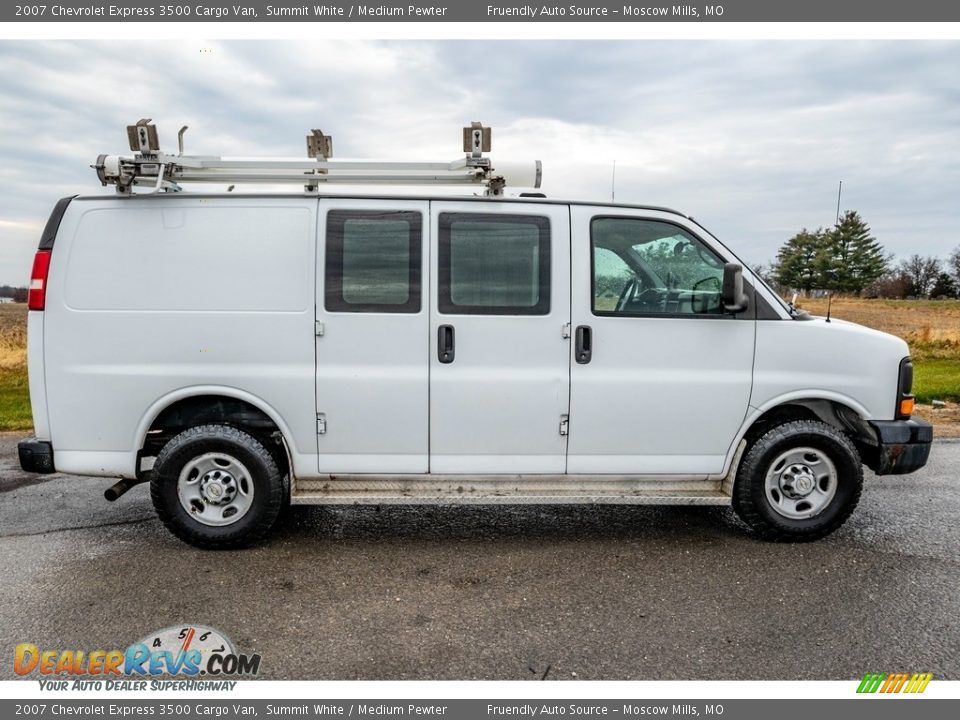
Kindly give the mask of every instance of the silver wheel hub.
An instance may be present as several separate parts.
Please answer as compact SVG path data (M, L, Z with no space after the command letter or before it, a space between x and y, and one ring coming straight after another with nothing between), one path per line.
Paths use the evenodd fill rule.
M237 496L237 481L230 473L219 470L215 470L205 473L200 480L200 493L205 502L216 504L227 504Z
M836 493L838 482L838 475L834 464L827 454L817 448L799 447L784 452L777 456L770 465L765 478L765 493L770 506L779 514L787 518L796 520L814 517L824 511L832 501Z
M251 474L239 460L225 453L207 453L191 460L185 464L178 479L177 492L182 508L193 518L204 525L221 526L232 524L244 517L252 505L254 490Z
M800 498L808 496L813 490L816 484L816 480L812 470L807 465L799 464L793 464L781 474L779 483L783 493L792 498Z

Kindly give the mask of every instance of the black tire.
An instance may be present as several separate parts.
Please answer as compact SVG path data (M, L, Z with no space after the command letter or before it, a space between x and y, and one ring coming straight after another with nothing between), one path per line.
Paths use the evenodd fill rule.
M290 465L287 454L286 448L282 440L271 438L265 446L272 456L281 476L283 489L280 513L282 515L291 507L291 477L288 471Z
M737 471L733 492L733 507L737 514L760 537L766 540L782 542L801 542L817 540L833 532L846 521L858 504L863 478L861 460L855 446L841 431L823 422L810 420L797 420L784 423L768 430L747 448ZM823 480L801 461L793 464L783 458L802 449L812 449L812 466L823 471ZM807 475L804 487L795 487L793 481L803 474ZM807 496L801 495L811 481L815 488ZM814 512L810 517L788 517ZM771 476L770 488L767 482L768 472Z
M272 529L283 503L285 487L284 478L271 452L256 438L236 428L222 425L203 425L186 430L169 441L157 456L151 481L151 498L160 519L169 530L180 539L198 548L215 550L241 548L260 541ZM221 514L227 514L232 508L237 519L222 518L219 525L206 524L197 518L207 513L211 521L216 507L229 503L209 503L194 501L192 512L186 509L178 492L181 474L191 465L190 476L203 457L215 457L214 463L224 463L227 487L233 487L234 497L241 488L246 490L243 510L238 512L235 507L225 507ZM215 474L219 468L213 467L202 479ZM201 483L199 476L193 483Z

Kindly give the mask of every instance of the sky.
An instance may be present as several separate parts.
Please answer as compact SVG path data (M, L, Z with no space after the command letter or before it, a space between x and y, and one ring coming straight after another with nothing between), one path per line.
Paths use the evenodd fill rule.
M203 155L305 157L304 137L312 127L333 135L335 156L411 160L452 160L461 155L461 128L476 119L493 128L493 158L543 160L543 190L552 197L607 200L673 207L696 218L750 263L769 263L783 242L801 229L832 225L836 217L838 182L843 181L841 210L857 209L890 253L947 256L960 242L960 43L933 41L399 41L0 41L0 279L0 284L26 285L39 234L57 198L68 195L106 193L89 167L100 153L129 154L124 127L145 116L157 122L162 149L175 153L177 129L187 124L186 153Z

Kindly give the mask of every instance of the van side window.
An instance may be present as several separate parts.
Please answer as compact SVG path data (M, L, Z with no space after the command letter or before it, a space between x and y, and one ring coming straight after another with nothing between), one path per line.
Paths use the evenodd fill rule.
M421 309L421 256L422 218L419 212L392 211L330 210L327 217L325 268L325 307L327 311L342 312L416 313Z
M619 217L596 217L591 224L593 314L605 316L689 315L722 315L721 295L724 261L697 238L676 225L661 221Z
M457 213L440 213L439 218L439 272L438 307L442 314L544 315L550 312L550 230L548 218L533 216Z

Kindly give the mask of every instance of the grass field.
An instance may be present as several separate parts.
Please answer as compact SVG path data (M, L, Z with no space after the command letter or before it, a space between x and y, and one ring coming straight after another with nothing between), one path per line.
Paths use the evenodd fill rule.
M942 301L903 301L838 298L832 302L832 316L871 327L900 336L909 343L915 366L914 391L920 404L942 399L948 403L947 409L934 411L922 408L917 413L941 426L954 428L952 434L960 435L960 352L960 300ZM32 427L26 373L26 305L0 304L0 430L26 430ZM798 305L816 315L826 314L827 300L802 300Z
M26 306L22 304L0 304L0 430L14 430L31 429L32 423L27 384L26 365Z

